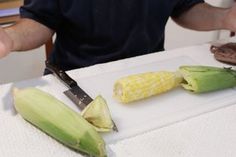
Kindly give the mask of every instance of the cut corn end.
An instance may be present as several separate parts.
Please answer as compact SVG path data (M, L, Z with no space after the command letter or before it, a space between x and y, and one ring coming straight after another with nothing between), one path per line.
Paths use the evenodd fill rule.
M86 107L81 113L81 114L88 122L92 124L97 131L102 132L108 132L112 130L113 130L114 126L115 126L111 117L111 115L109 109L105 100L101 95L99 95L87 106Z
M182 84L183 88L190 91L197 93L200 93L213 91L220 90L233 87L236 86L236 71L233 70L229 68L224 68L208 66L181 66L179 69L180 73L182 74L184 78L184 82Z

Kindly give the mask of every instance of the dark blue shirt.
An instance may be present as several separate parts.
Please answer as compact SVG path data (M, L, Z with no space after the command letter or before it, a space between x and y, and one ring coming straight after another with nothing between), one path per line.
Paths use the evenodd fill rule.
M50 61L64 70L79 68L96 64L145 54L163 50L165 26L167 21L170 16L177 16L195 4L203 2L203 0L25 0L24 5L20 10L21 16L25 18L30 18L39 22L56 31L57 35L53 50L50 57Z

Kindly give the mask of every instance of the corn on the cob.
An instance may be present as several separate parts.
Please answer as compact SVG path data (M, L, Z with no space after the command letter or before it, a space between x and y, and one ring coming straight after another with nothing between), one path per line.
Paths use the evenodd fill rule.
M102 138L96 131L81 115L77 113L55 98L47 93L35 88L28 88L21 90L14 90L14 101L15 107L18 112L23 118L62 143L71 148L88 154L92 156L98 157L102 157L106 156L105 148L105 144Z
M161 71L159 72L151 72L133 75L128 76L117 80L114 86L113 93L114 97L118 99L119 101L123 103L127 103L138 100L162 93L174 88L179 85L182 80L182 76L175 72Z
M207 92L212 91L219 90L236 86L236 71L235 71L230 68L223 68L207 66L182 66L178 69L183 76L185 81L182 84L183 87L188 90L198 93Z
M97 131L102 132L107 132L112 130L114 126L113 123L110 113L109 109L105 100L101 95L99 95L81 112L81 115L90 123L94 126Z

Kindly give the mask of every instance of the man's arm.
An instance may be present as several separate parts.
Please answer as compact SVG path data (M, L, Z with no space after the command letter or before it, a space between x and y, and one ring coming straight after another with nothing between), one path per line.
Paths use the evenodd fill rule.
M29 19L22 19L14 25L9 27L3 28L5 29L0 28L0 58L4 57L12 51L24 51L39 47L40 46L47 42L52 36L54 32L54 31L43 25L33 20Z
M199 3L187 10L177 17L173 17L172 19L178 24L186 28L202 31L216 30L219 29L227 29L232 31L236 31L236 4L235 4L230 8L224 8L214 7L206 3Z

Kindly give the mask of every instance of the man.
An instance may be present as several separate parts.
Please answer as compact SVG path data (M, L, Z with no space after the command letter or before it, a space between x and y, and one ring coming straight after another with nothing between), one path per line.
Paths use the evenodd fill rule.
M227 29L232 31L236 31L236 5L226 9L213 7L201 0L25 0L24 5L20 10L22 19L16 25L3 29L0 28L0 58L5 56L12 51L23 51L35 48L45 43L56 31L57 37L50 58L50 62L57 65L63 70L67 70L120 59L159 51L163 50L164 32L166 23L169 17L172 17L175 22L184 27L196 30L204 31L220 29Z

